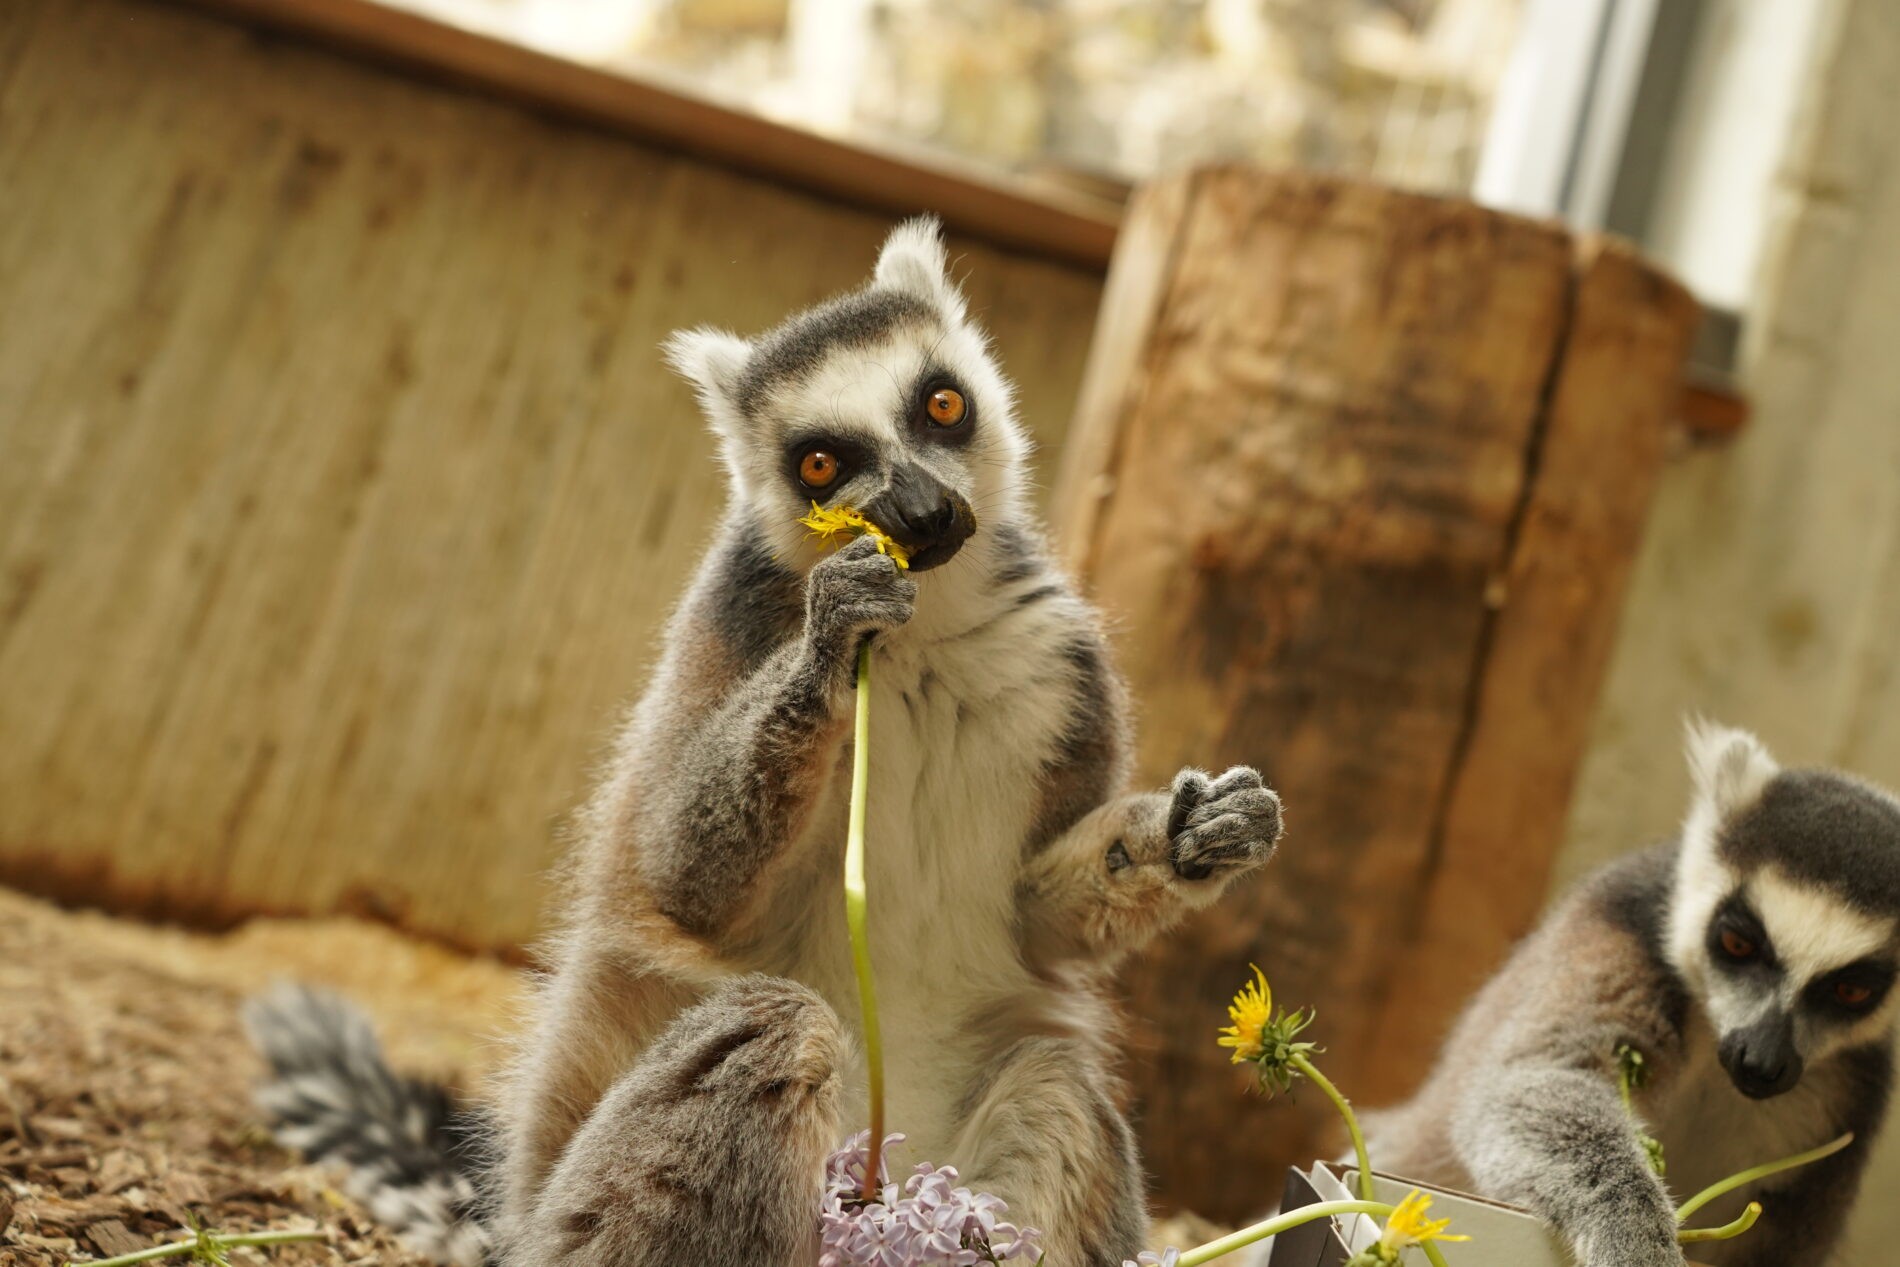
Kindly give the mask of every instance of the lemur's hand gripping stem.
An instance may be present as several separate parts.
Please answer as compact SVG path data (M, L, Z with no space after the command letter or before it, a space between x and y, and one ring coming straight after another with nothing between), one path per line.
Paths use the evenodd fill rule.
M875 1200L885 1130L882 1050L866 924L865 831L868 773L870 701L870 643L868 638L859 649L856 670L856 695L852 785L845 864L846 917L857 984L868 1071L870 1141L863 1194L866 1201Z

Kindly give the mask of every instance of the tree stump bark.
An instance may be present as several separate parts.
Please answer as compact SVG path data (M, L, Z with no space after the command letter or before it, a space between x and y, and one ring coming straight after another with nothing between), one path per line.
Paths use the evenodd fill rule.
M1138 194L1120 240L1055 497L1055 525L1070 559L1114 622L1121 661L1141 705L1140 778L1158 785L1182 765L1258 764L1286 800L1289 837L1272 866L1130 970L1128 991L1137 1026L1131 1062L1150 1167L1164 1202L1231 1219L1254 1212L1279 1192L1278 1168L1337 1148L1341 1138L1321 1097L1244 1107L1246 1077L1213 1042L1229 996L1258 961L1286 1006L1313 1005L1330 1075L1369 1104L1405 1094L1428 1068L1460 1002L1502 958L1539 909L1654 481L1697 309L1687 292L1616 244L1460 203L1312 176L1211 168L1153 185Z

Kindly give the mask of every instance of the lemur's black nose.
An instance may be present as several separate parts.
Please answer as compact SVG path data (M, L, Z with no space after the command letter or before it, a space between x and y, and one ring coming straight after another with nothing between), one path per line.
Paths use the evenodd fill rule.
M1795 1045L1791 1017L1784 1013L1771 1012L1768 1016L1724 1036L1717 1054L1735 1086L1745 1095L1754 1099L1766 1099L1786 1093L1799 1083L1805 1064Z
M887 487L864 507L865 512L910 553L911 571L924 571L948 561L975 531L975 516L967 500L919 467L906 464L894 467Z

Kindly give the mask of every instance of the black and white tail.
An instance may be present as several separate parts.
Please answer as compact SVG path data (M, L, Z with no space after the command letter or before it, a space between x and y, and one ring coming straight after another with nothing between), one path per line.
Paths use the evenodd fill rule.
M369 1019L343 999L296 985L283 985L245 1004L244 1025L272 1071L256 1096L277 1141L315 1161L346 1167L345 1189L413 1249L454 1267L484 1267L491 1259L491 1237L481 1218L482 1144L485 1136L476 1117L458 1107L445 1087L397 1075L387 1066Z

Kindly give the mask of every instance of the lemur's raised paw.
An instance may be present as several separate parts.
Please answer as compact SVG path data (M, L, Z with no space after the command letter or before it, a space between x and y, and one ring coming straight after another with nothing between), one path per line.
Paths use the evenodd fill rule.
M807 634L820 654L848 662L865 636L903 626L913 614L917 585L890 557L878 551L876 542L868 536L857 538L813 567L807 582Z
M1672 1235L1668 1243L1630 1243L1607 1246L1590 1254L1588 1258L1579 1257L1578 1261L1589 1267L1685 1267L1688 1260L1680 1246L1676 1244Z
M1167 828L1172 866L1176 874L1187 880L1203 880L1219 872L1247 870L1265 863L1271 856L1283 831L1280 799L1253 768L1236 765L1212 781L1202 770L1184 769L1174 779Z
M1643 1169L1634 1185L1620 1189L1616 1199L1593 1196L1594 1204L1587 1216L1577 1220L1571 1236L1574 1259L1585 1267L1684 1267L1687 1258L1677 1238L1678 1228L1673 1203L1661 1181Z

